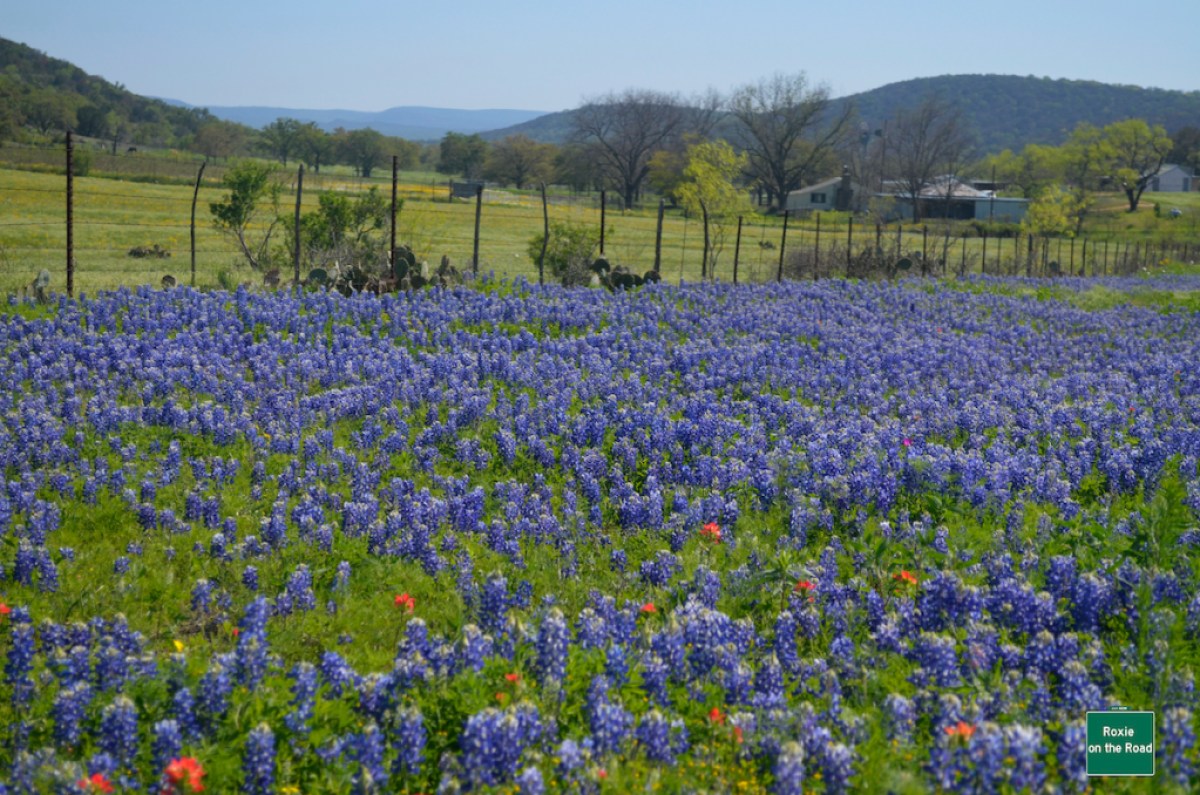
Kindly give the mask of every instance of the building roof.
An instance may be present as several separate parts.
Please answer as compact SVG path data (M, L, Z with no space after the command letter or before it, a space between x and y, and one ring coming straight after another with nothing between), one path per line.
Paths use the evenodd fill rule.
M840 185L842 177L835 177L795 190L789 192L788 196L811 192L819 190L832 188Z

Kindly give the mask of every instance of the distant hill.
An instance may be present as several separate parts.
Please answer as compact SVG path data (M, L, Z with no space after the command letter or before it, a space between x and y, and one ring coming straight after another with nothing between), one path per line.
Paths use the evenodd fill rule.
M0 137L23 121L45 131L60 130L70 127L85 136L160 145L172 145L193 133L213 117L202 109L175 106L163 101L134 94L121 85L90 74L67 61L52 57L24 44L0 38Z
M350 130L369 127L381 133L418 141L439 141L448 131L469 134L520 124L545 115L544 111L507 109L464 110L415 106L399 106L376 112L369 112L338 109L321 110L260 106L207 106L207 111L218 118L260 128L281 117L292 118L304 122L313 122L329 133L339 127ZM176 100L164 100L180 106L191 107Z
M1088 122L1098 127L1129 118L1142 118L1152 124L1160 124L1170 133L1184 126L1200 126L1200 91L1186 92L1087 81L998 75L954 75L903 81L844 98L855 103L860 118L875 128L902 108L914 106L931 94L958 105L975 133L977 145L984 154L1007 148L1017 150L1030 143L1057 145L1061 143L1080 122Z
M1153 124L1161 124L1170 132L1187 125L1200 126L1200 92L1186 92L1085 81L997 75L954 75L902 81L834 100L838 104L854 102L860 119L875 129L902 108L915 106L932 94L958 104L975 134L979 153L986 154L1008 148L1017 150L1029 143L1060 144L1077 124L1084 121L1100 126L1128 118L1142 118ZM519 132L542 142L562 143L571 132L573 110L547 115L518 125L482 133L488 140L496 140Z
M24 121L49 132L70 127L84 135L100 138L116 136L120 141L173 146L196 132L204 123L219 119L258 129L282 116L313 122L328 132L340 127L350 130L370 127L383 134L419 141L438 140L450 130L469 134L514 125L545 115L543 111L504 109L468 110L410 106L370 112L339 109L317 110L271 107L199 107L178 100L140 96L121 85L87 73L75 65L18 42L0 38L0 138Z

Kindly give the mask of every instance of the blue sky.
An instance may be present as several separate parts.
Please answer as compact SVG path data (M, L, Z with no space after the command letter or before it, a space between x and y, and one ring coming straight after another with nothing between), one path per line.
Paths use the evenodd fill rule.
M710 86L722 91L779 72L805 71L814 83L827 83L836 97L915 77L968 73L993 73L1058 77L1200 91L1200 0L1167 0L1145 5L1111 0L1012 0L997 3L852 0L730 2L629 0L481 2L477 0L230 1L135 0L115 3L75 0L0 0L0 36L20 41L143 94L174 98L200 105L242 105L379 110L398 105L559 110L577 106L584 98L633 86L692 94Z

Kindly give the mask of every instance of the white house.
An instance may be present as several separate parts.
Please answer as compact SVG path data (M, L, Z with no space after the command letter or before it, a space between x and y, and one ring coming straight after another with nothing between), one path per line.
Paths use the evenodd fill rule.
M1195 183L1196 177L1187 169L1181 166L1173 164L1165 164L1151 178L1147 185L1147 191L1152 192L1189 192L1195 189Z
M835 209L838 189L842 181L840 177L834 177L789 193L786 204L786 209L793 214L817 211L826 211Z
M855 198L858 194L858 187L851 182L849 167L843 166L841 176L828 179L795 191L789 192L784 209L794 213L807 213L817 211L832 210L845 211L853 209Z

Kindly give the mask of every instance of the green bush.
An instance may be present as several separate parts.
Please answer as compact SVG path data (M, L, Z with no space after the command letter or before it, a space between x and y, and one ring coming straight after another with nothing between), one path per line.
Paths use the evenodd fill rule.
M600 231L597 227L567 222L556 222L550 223L550 239L546 248L545 261L546 270L565 285L585 283L590 275L587 268L599 245ZM528 254L535 266L541 255L544 235L538 234L529 241Z

